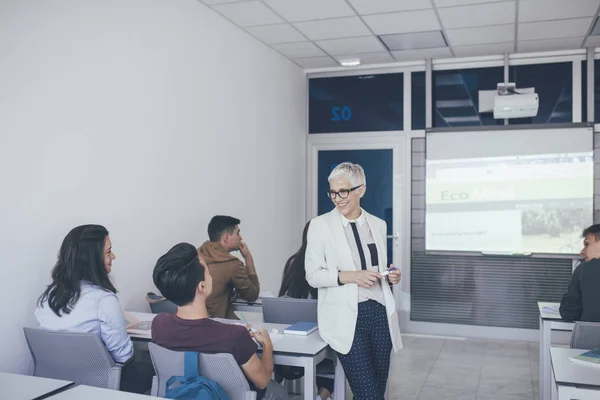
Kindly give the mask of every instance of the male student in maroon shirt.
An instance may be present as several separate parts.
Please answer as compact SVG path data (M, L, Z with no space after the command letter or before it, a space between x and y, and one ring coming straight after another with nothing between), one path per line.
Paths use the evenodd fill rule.
M194 351L210 353L229 353L233 355L250 383L251 389L257 392L257 399L279 400L287 398L284 388L271 379L273 371L273 347L267 330L260 330L252 333L244 326L221 323L210 319L206 307L206 300L212 290L212 279L205 263L199 256L195 247L186 243L180 243L159 258L153 272L153 279L156 286L167 299L178 305L177 314L158 314L152 322L152 342L168 349L179 351ZM262 358L258 357L256 353L258 347L252 338L262 345Z

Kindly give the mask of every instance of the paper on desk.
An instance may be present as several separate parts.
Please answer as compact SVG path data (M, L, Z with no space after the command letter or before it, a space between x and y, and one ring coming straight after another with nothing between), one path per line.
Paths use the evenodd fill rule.
M134 317L133 315L126 311L124 311L124 315L126 322L126 328L130 330L139 330L146 331L151 329L151 327L152 321L141 321Z
M259 295L260 298L269 298L276 297L273 292L269 291L261 291Z
M542 312L550 313L555 314L559 314L559 310L557 308L553 307L544 306L543 308L542 306Z

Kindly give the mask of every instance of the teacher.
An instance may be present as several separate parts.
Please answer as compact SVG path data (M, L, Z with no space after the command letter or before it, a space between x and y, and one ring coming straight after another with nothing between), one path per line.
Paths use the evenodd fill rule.
M327 194L336 207L330 212L315 218L310 223L305 261L306 279L311 286L318 289L318 321L320 336L336 351L356 400L384 399L389 369L392 347L396 352L402 345L394 298L389 283L398 284L402 275L390 265L390 273L386 277L380 274L387 271L386 222L364 211L360 206L360 200L366 192L366 178L363 168L357 164L346 162L337 166L328 177L330 188Z

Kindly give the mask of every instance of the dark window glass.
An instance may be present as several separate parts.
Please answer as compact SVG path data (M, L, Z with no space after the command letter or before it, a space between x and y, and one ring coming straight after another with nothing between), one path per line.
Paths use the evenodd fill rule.
M493 119L493 112L479 113L479 90L497 90L497 83L504 81L503 67L491 67L459 70L433 71L433 127L470 126L503 125L503 120Z
M573 119L572 110L572 62L567 62L563 63L539 64L532 65L514 66L509 67L509 81L516 83L517 89L534 87L536 92L539 96L539 107L537 116L530 118L510 119L509 124L536 124L559 123L571 123Z
M357 132L403 130L403 97L404 93L402 73L325 78L314 78L309 80L309 133Z
M425 129L426 123L425 119L426 117L426 95L425 72L412 72L411 77L411 101L412 115L411 130L421 130Z
M595 121L600 121L600 60L595 60L594 63L594 113Z
M582 117L581 121L586 122L587 120L587 67L587 63L584 59L581 64L582 78L582 100L581 105L582 103L581 113Z

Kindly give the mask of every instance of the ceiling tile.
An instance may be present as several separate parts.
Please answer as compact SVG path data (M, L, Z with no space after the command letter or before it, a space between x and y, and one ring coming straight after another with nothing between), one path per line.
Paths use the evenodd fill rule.
M464 46L455 46L452 48L454 52L457 57L470 57L475 56L496 55L500 55L506 53L510 53L514 52L514 42L507 42L505 43L498 43L478 45Z
M600 36L588 36L584 45L585 45L585 47L591 46L595 47L600 46Z
M252 1L250 0L201 0L201 2L202 2L209 5L216 4L231 3L247 1Z
M446 36L452 47L456 46L460 46L480 44L501 43L511 42L514 41L514 24L509 25L502 25L486 27L470 28L446 30Z
M290 22L305 21L311 20L352 16L356 14L354 12L345 0L264 0L264 2L285 19Z
M596 13L597 9L600 4L600 0L520 0L519 5L519 22L526 22L573 18L582 17L593 17Z
M211 6L213 9L239 26L244 27L259 25L275 24L284 22L271 10L262 3L258 1L251 1L247 2L230 3Z
M326 54L320 49L311 42L301 42L299 43L277 44L271 46L275 49L280 52L284 55L290 58L297 58L314 57L325 56Z
M295 62L300 65L304 68L315 68L336 67L340 67L339 63L330 57L311 57L309 58L297 58L293 60Z
M576 49L580 48L583 41L583 37L576 38L569 38L557 39L541 40L525 41L521 41L517 43L517 52L535 52L548 51L572 49Z
M423 10L421 11L416 11L395 13L375 15L371 15L363 17L366 22L376 34L387 34L439 30L440 28L437 18L433 10Z
M396 60L401 61L421 60L429 58L451 58L452 54L449 48L445 47L447 48L429 49L416 50L398 51L393 51L392 53Z
M465 5L476 4L489 3L495 0L434 0L435 5L439 8L444 7L458 6ZM503 0L498 0L499 3Z
M359 14L369 14L384 13L415 10L428 9L432 8L430 1L418 0L401 0L403 1L395 0L348 0Z
M386 50L377 38L373 36L368 36L366 37L339 39L325 40L316 42L318 46L331 55L341 55L359 53L381 52Z
M361 60L361 64L377 64L391 62L396 61L392 57L388 52L378 52L376 53L366 53L345 55L335 56L338 61L341 61L347 59L357 58Z
M295 23L293 24L311 40L318 40L338 38L365 36L372 34L359 17L347 17L345 18L333 19Z
M571 19L551 21L524 23L520 23L518 30L518 41L533 40L538 40L559 38L572 37L581 37L586 35L592 21L592 18L579 18L575 19Z
M492 3L486 4L444 8L438 9L438 11L442 24L445 29L450 29L470 27L495 25L515 23L516 2L512 2Z
M291 43L296 42L305 42L307 39L289 24L278 24L276 25L266 25L246 28L247 31L260 40L267 44Z

